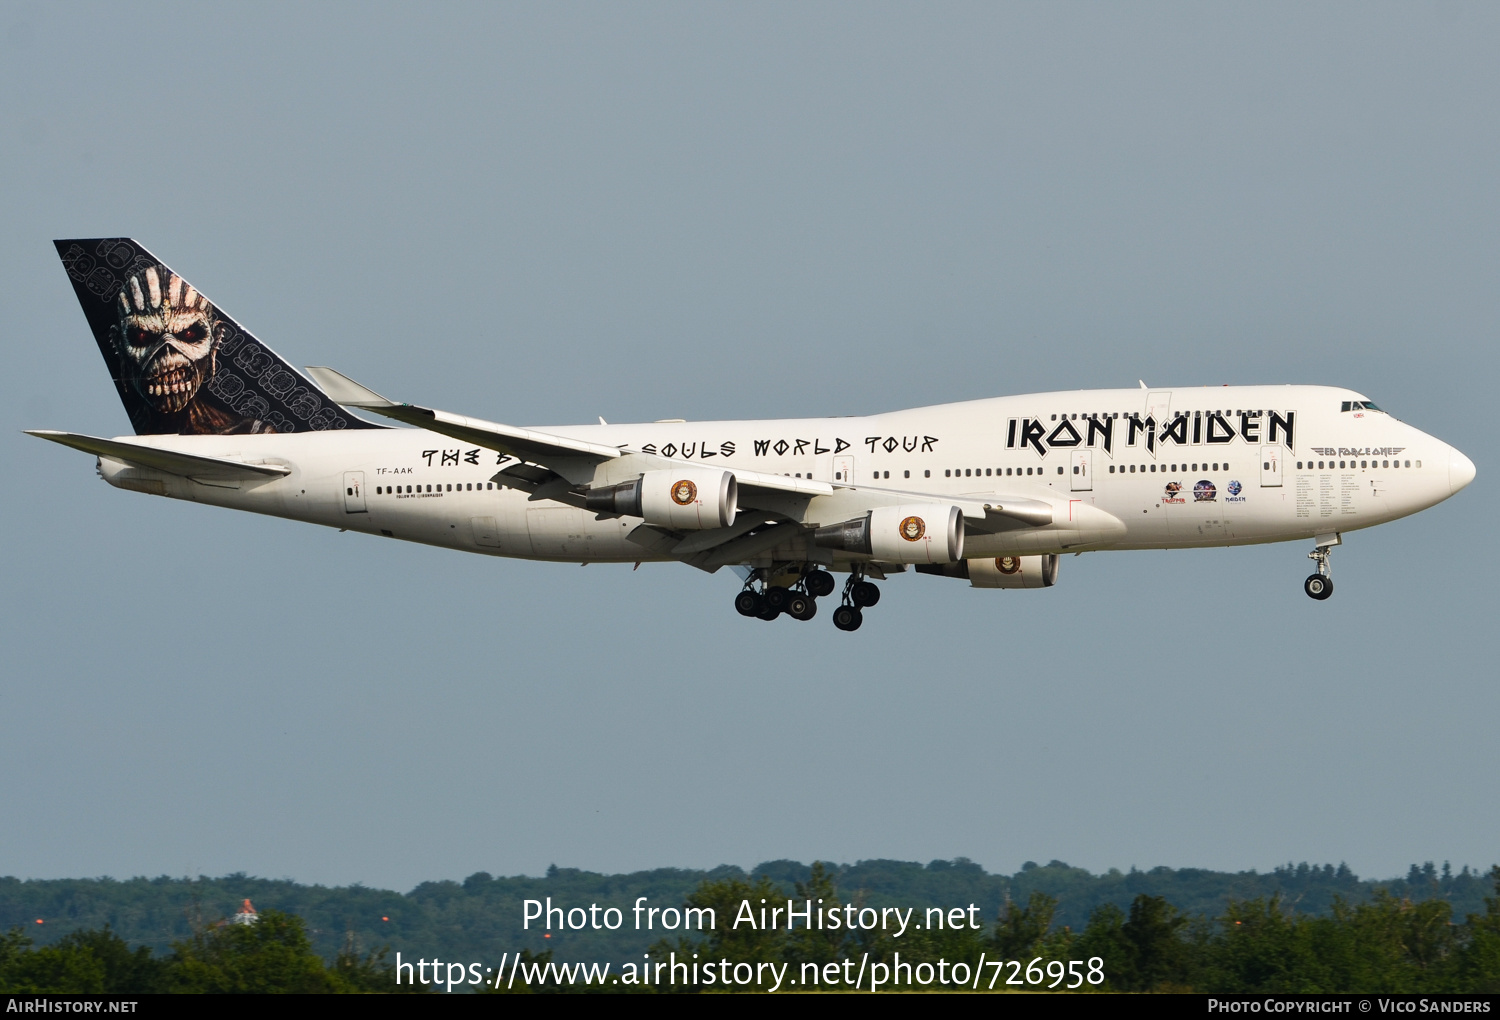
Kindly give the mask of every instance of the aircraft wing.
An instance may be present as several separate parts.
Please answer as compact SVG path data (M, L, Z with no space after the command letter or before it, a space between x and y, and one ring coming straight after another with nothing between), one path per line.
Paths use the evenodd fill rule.
M337 403L366 410L427 430L514 456L520 461L545 465L577 485L591 481L597 464L622 456L622 451L617 448L511 426L390 400L330 368L309 365L305 371Z
M735 526L683 534L647 524L636 530L631 539L654 550L691 562L719 562L730 552L742 557L785 539L790 532L855 518L878 506L940 502L958 506L971 530L993 533L1021 528L1045 528L1069 509L1044 500L985 493L934 498L932 494L830 482L734 468L740 507L751 514ZM516 457L516 462L501 468L493 480L528 493L532 500L554 500L583 508L585 486L624 479L642 469L703 465L392 401L330 368L309 365L306 372L334 401Z
M248 479L280 477L290 473L290 467L274 464L254 464L236 460L195 455L155 447L144 443L118 439L107 439L51 430L26 430L27 434L99 456L109 457L150 469L191 478L239 478Z
M690 463L469 417L390 400L328 367L308 366L305 371L336 402L376 413L411 425L516 457L521 463L502 470L509 485L513 478L516 488L531 489L536 498L554 498L571 486L593 482L599 464L629 455L664 466ZM835 486L828 482L736 469L734 473L745 505L767 509L756 498L756 490L792 496L810 497L834 493ZM542 486L550 486L547 495L535 495ZM565 479L569 487L556 484Z

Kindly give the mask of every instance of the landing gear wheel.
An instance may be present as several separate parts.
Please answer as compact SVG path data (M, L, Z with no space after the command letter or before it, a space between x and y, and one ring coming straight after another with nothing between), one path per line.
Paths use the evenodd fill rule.
M1316 600L1325 600L1330 597L1333 591L1333 584L1330 578L1321 574L1312 574L1304 581L1304 589L1307 595Z
M734 602L736 611L741 615L747 617L756 617L764 610L764 601L761 595L749 589L745 589L736 596Z
M787 603L785 612L794 619L801 621L811 620L815 615L817 610L816 601L813 597L797 592L793 592Z
M781 614L781 610L767 608L758 614L758 618L767 621L772 621L778 618Z
M844 631L855 631L862 625L862 614L858 607L847 605L842 605L832 613L834 623L837 628Z
M788 588L777 586L766 588L764 595L764 605L766 609L780 612L785 610L792 593Z
M873 583L866 581L859 581L851 586L850 597L856 607L872 607L877 604L880 598L880 589Z
M835 587L835 580L829 572L822 570L814 570L805 575L804 582L807 592L814 597L821 597L831 594Z

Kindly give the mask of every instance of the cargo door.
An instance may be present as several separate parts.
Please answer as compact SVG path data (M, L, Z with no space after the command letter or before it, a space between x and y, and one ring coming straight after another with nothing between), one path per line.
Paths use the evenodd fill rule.
M345 503L346 513L367 513L363 488L363 471L344 472L343 479L345 490Z
M487 548L502 548L501 535L494 516L479 516L471 518L471 526L474 540L476 545Z

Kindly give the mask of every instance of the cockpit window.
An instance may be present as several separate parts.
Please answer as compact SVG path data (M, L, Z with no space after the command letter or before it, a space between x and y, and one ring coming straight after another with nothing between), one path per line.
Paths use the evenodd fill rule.
M1343 401L1341 405L1341 411L1345 412L1365 410L1383 412L1371 401Z

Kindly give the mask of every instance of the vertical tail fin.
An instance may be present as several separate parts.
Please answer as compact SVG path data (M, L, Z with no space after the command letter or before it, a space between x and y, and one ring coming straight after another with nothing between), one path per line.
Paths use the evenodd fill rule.
M54 244L137 434L214 434L275 433L382 427L351 416L308 380L137 242L127 238L56 240Z

